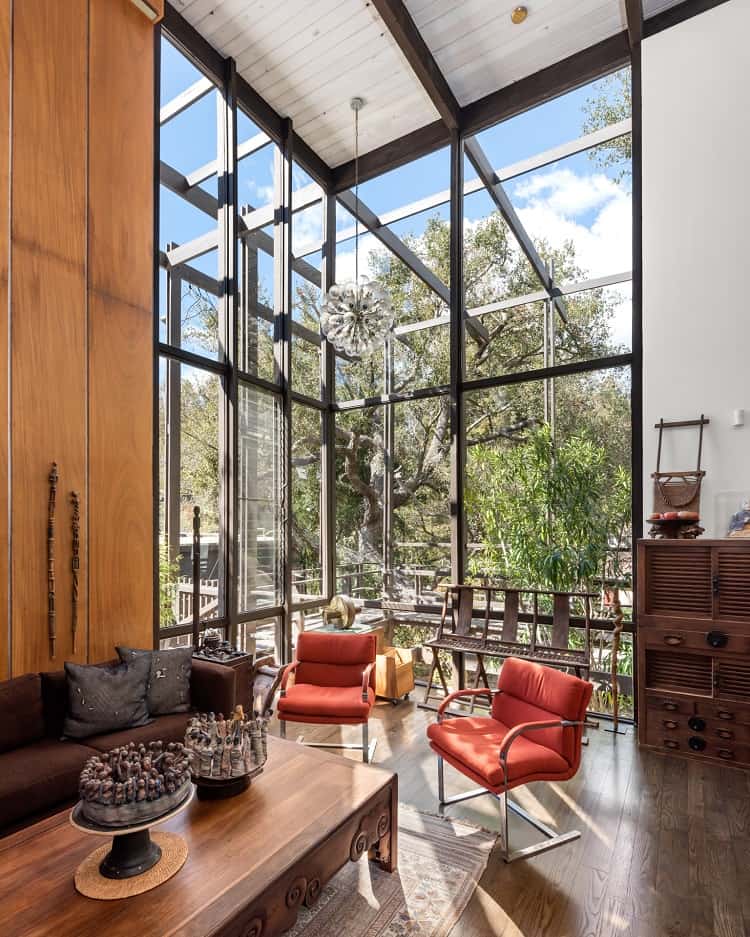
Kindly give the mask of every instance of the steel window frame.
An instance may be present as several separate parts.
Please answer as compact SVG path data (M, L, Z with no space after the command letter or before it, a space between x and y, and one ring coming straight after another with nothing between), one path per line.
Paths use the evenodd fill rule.
M232 59L223 59L168 3L164 20L156 29L155 122L155 197L161 184L217 220L217 245L226 258L221 273L227 300L225 358L218 361L160 341L158 315L154 316L155 359L175 360L220 376L228 388L226 403L225 489L227 602L224 616L210 623L227 628L234 638L243 624L272 618L281 622L282 658L291 658L292 613L320 606L336 591L335 529L335 414L351 410L447 396L451 407L452 575L462 578L466 555L463 489L465 442L462 417L464 394L488 388L621 367L631 369L631 422L633 437L633 480L638 481L642 460L640 441L642 394L640 219L640 41L626 54L627 34L620 34L478 102L460 109L457 128L422 127L399 155L392 144L389 164L383 153L366 154L364 178L371 178L446 145L450 147L451 181L447 196L451 220L451 284L433 282L387 225L425 210L424 200L368 220L371 231L382 240L395 238L398 258L449 304L449 316L398 328L396 333L447 325L450 331L450 384L354 400L335 399L335 353L328 342L321 339L321 399L295 391L291 383L291 334L313 341L296 329L291 317L291 286L293 270L325 290L335 281L335 252L347 231L336 233L335 208L337 197L347 204L350 166L329 169L295 133L290 121L282 119L236 73ZM488 190L515 176L629 132L633 133L633 341L630 353L485 378L466 379L463 362L467 325L496 309L507 309L534 301L561 301L563 295L628 281L627 272L559 286L550 277L542 279L540 292L474 309L463 309L461 217L464 197L484 185ZM239 610L236 585L236 466L237 398L240 381L277 397L283 412L282 455L286 477L282 531L284 583L283 603L248 611ZM261 224L269 219L267 205L254 210L237 204L237 164L243 154L236 141L236 117L239 106L281 152L289 183L277 187L273 223L283 257L264 241L258 248L274 254L278 304L273 312L278 380L274 383L238 368L236 247L238 237L262 238ZM633 117L628 127L615 125L492 173L489 182L464 184L462 162L469 135L631 63L633 68ZM219 156L228 183L222 203L200 189L198 175L206 166L186 176L159 161L158 141L162 110L159 106L159 43L163 33L218 87L230 115ZM321 536L325 598L292 602L290 489L292 401L315 408L322 413L321 468ZM322 188L324 223L321 274L290 250L293 215L319 199L293 192L289 175L294 158ZM190 244L171 256L158 248L158 211L155 218L154 309L158 309L160 271L177 258L182 279L211 287L215 281L189 266ZM154 381L154 540L159 544L158 365ZM159 629L159 573L154 563L154 640L189 631L176 628ZM640 529L639 485L633 484L633 537ZM179 114L191 101L165 104L166 120ZM367 607L378 607L378 601L366 600Z

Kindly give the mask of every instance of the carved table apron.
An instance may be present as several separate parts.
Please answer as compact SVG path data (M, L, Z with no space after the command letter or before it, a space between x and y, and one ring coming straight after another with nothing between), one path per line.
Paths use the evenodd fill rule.
M97 901L78 895L73 886L73 872L91 850L91 838L69 825L67 810L0 840L0 933L21 937L68 934L84 937L171 937L273 937L293 926L301 906L314 904L325 885L347 861L356 861L366 853L387 871L395 871L397 862L397 776L386 770L271 736L265 772L241 795L222 801L194 801L184 813L166 822L160 829L177 832L187 841L189 853L185 866L169 881L145 894L115 901Z

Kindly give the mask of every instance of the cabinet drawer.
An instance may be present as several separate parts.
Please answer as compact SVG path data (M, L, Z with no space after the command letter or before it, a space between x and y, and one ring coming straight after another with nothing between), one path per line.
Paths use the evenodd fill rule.
M715 758L729 763L744 764L750 763L750 745L734 740L714 739L696 733L692 734L666 730L659 724L649 725L646 736L646 740L648 744L667 752L677 752L694 756Z
M649 647L659 647L681 649L698 650L718 655L725 654L733 654L750 655L750 635L731 632L718 629L714 630L710 629L698 631L679 628L670 628L661 626L643 629L640 633L641 637Z
M750 746L750 725L739 723L729 723L695 714L688 716L675 713L649 712L648 717L648 729L662 734L664 738L677 737L685 741L694 735L716 745L733 745L740 744Z
M692 716L696 710L696 705L694 700L667 696L656 696L648 694L646 700L647 708L655 713L649 712L649 720L652 718L658 718L655 714L663 714L666 719L677 715Z
M696 702L695 713L718 723L730 724L734 723L746 725L750 725L750 706L744 706L738 703L707 700L700 700Z

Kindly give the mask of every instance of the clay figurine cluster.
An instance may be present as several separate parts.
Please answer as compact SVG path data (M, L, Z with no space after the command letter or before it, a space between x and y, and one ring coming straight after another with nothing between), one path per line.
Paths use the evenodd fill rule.
M80 777L79 788L82 814L90 821L103 826L127 827L150 821L167 813L180 804L191 791L190 763L188 754L181 743L154 741L146 745L133 743L87 759Z

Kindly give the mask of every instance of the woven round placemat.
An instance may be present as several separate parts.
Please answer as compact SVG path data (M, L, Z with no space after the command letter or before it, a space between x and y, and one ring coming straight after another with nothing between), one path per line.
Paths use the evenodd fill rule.
M179 834L164 832L156 832L151 837L162 850L162 857L153 867L143 874L126 879L119 880L107 878L100 873L99 866L103 858L111 849L110 843L93 851L77 868L74 879L76 890L87 897L104 900L113 900L134 896L152 889L163 883L176 874L183 867L188 855L187 842Z

